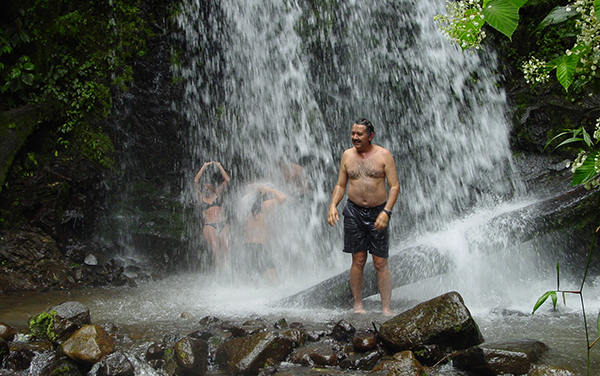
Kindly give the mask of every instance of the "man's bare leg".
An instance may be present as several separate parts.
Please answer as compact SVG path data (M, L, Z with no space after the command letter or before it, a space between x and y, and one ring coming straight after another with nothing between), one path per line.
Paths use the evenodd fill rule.
M373 255L373 261L377 274L378 286L380 294L382 305L382 313L386 316L392 316L391 305L391 293L392 289L391 276L388 263L387 258L383 258Z
M365 313L362 300L362 296L364 276L363 272L364 268L367 258L367 251L352 254L352 265L350 271L350 283L351 291L353 296L354 304L354 313Z

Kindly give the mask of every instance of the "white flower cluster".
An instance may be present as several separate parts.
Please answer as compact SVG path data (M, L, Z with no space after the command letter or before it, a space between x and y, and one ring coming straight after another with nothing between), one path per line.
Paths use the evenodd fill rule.
M522 65L522 68L524 75L525 80L530 84L545 82L549 80L550 76L547 68L546 70L547 63L541 60L534 56L532 56L527 62Z
M567 8L567 11L573 8L580 14L580 18L576 21L576 25L579 29L575 45L564 52L568 56L574 54L578 55L580 60L575 72L581 80L588 81L595 78L600 77L599 61L600 59L600 22L595 13L594 4L594 0L577 0ZM526 80L530 83L545 82L549 77L545 70L539 69L546 64L534 57L522 65Z
M595 127L595 131L593 135L594 139L596 139L598 141L600 138L600 118L598 118Z
M438 22L439 27L442 33L446 35L450 40L458 44L464 50L473 48L476 49L480 48L481 42L487 36L482 29L484 16L483 14L480 0L464 0L462 1L448 1L446 5L447 14L434 16L434 21Z

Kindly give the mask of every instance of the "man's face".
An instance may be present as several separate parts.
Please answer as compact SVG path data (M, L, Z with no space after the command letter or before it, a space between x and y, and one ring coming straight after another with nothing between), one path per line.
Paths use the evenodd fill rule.
M371 140L375 134L371 133L368 133L365 125L354 124L352 128L351 139L355 148L361 149L369 145Z

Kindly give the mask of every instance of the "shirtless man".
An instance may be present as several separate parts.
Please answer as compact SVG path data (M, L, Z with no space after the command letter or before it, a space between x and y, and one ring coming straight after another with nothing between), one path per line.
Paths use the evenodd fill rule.
M373 262L377 275L378 286L381 298L383 315L391 316L391 277L388 265L389 238L388 225L400 188L394 159L388 149L370 143L374 136L374 128L370 121L359 118L352 127L351 137L354 147L346 150L342 156L338 180L333 192L328 214L328 222L332 227L339 221L338 206L344 195L348 185L348 200L343 211L344 219L344 252L352 254L352 263L350 271L350 285L354 303L354 312L364 313L362 298L364 266L367 260L367 252L372 254ZM389 195L386 187L386 180L389 187Z

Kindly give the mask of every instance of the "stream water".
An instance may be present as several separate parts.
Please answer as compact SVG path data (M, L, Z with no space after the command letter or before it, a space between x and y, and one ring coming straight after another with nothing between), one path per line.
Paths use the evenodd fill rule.
M278 250L274 261L283 282L274 287L256 278L239 259L243 257L239 243L240 233L232 226L231 256L233 267L216 276L208 267L196 273L175 275L131 289L103 289L35 294L11 294L0 297L0 321L24 327L26 318L64 300L78 300L90 307L94 323L111 322L128 331L140 344L170 332L193 331L199 318L209 315L232 318L260 316L275 320L285 316L289 321L326 322L347 318L354 323L382 321L376 296L367 299L368 314L359 317L348 310L292 309L271 304L347 269L351 261L341 253L342 229L326 226L326 211L343 150L350 147L350 128L355 118L367 117L375 124L375 143L389 149L396 159L402 190L391 222L392 254L415 244L433 245L451 257L456 266L453 272L394 289L392 308L398 312L442 293L455 290L463 296L488 342L527 338L541 340L551 347L549 362L585 372L585 338L579 301L572 296L555 312L545 306L533 316L529 315L539 295L555 286L554 261L545 259L542 250L557 245L534 242L508 245L491 253L480 248L471 230L497 215L537 201L536 193L527 194L512 163L505 94L497 87L496 58L492 50L465 55L438 32L432 20L434 15L444 11L444 0L373 0L330 2L332 7L313 12L307 1L251 0L223 0L201 7L198 2L187 0L178 19L185 55L174 69L183 79L185 90L183 101L173 104L191 123L187 136L190 161L181 161L186 177L182 184L181 202L189 206L196 206L192 180L204 161L220 161L232 177L228 195L230 210L244 209L243 191L249 183L262 182L285 191L275 165L281 158L303 166L310 188L308 193L280 208L273 216L273 248ZM592 323L600 307L597 282L592 278L586 290L586 309ZM206 249L196 218L190 218L186 233L194 249ZM578 276L564 276L563 287L578 287ZM600 357L598 349L592 351L594 372L600 371ZM197 253L205 264L209 264L207 253ZM186 320L180 317L184 311L193 318ZM591 323L592 336L598 334Z

